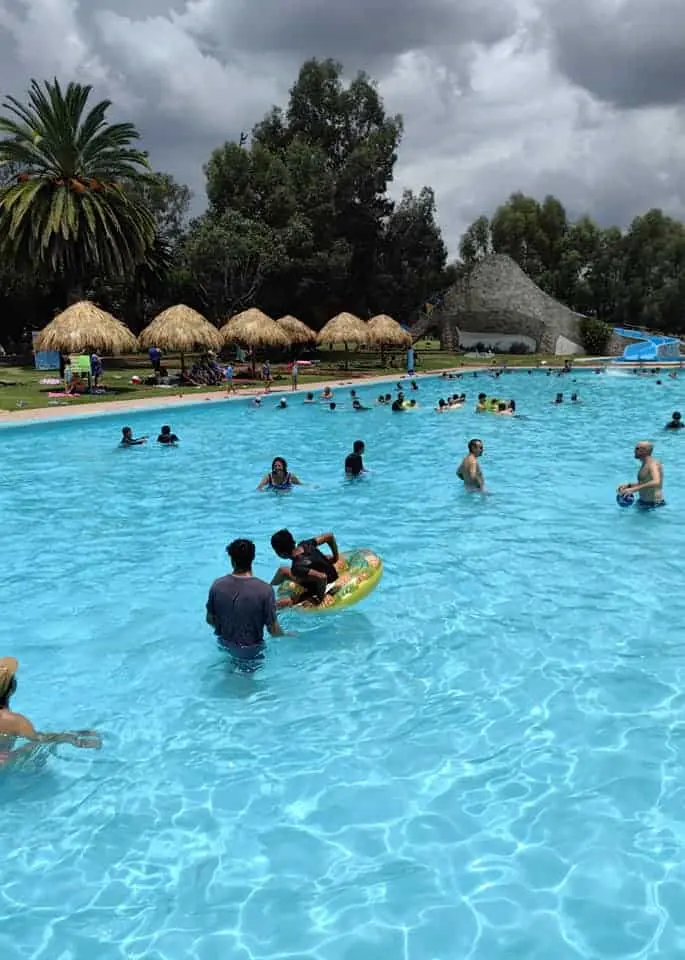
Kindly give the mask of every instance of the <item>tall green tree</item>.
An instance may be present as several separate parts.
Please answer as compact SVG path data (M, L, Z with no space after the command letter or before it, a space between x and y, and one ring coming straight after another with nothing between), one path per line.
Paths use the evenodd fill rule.
M148 172L147 156L133 145L140 135L130 123L108 124L106 117L111 101L102 101L87 109L92 87L70 83L64 91L57 80L41 84L33 80L25 104L10 96L2 104L7 114L0 117L0 163L12 164L17 171L12 182L0 188L0 254L16 271L60 278L67 299L79 298L94 275L109 277L123 276L145 261L155 242L155 219L146 204L128 194L122 184L135 181Z
M449 279L446 273L447 252L436 217L436 201L432 189L425 187L416 195L411 191L405 191L402 199L387 219L383 235L379 277L372 299L373 312L387 312L400 321L409 320L426 300L444 287Z

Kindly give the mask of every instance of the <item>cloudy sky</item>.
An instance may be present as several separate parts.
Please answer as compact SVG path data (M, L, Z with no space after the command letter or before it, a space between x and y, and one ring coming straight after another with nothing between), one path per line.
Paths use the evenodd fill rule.
M350 74L362 67L378 80L389 111L403 113L406 127L393 191L430 185L436 190L441 223L452 254L466 225L518 189L539 196L557 194L572 214L588 212L604 223L626 224L632 216L656 205L685 218L685 3L681 0L401 0L345 0L37 0L0 0L0 91L21 96L31 78L57 77L92 82L98 96L113 99L120 115L137 123L154 164L192 186L199 207L204 197L202 167L212 148L250 128L272 104L282 103L302 61L310 56L338 58Z

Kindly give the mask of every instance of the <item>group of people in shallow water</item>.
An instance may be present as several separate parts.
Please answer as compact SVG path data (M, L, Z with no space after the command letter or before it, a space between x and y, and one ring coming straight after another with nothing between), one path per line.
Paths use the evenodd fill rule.
M206 620L214 631L220 645L237 659L255 660L263 649L265 629L273 636L286 635L278 620L278 610L293 604L292 598L277 599L273 589L288 579L304 588L296 602L320 603L339 578L338 565L340 555L335 536L330 532L298 541L286 527L272 535L271 547L281 562L270 584L260 580L252 572L256 548L251 540L236 539L227 546L232 572L215 580L210 589L206 607ZM9 767L48 753L61 744L98 750L102 743L100 736L91 730L56 733L40 733L28 718L12 709L11 701L17 690L18 661L12 657L0 657L0 766ZM665 506L663 465L654 455L654 444L643 439L634 446L634 457L639 463L636 481L619 484L616 495L627 498L637 495L637 508L648 511ZM472 438L456 472L466 491L487 494L481 463L485 450L482 439ZM259 490L284 491L303 484L283 457L275 457L268 472L257 485ZM344 462L345 477L358 478L367 472L364 462L365 443L357 439ZM490 398L481 392L476 408L477 412L516 414L516 402ZM123 427L120 445L124 447L141 446L149 440L148 436L134 437L131 427ZM163 425L157 438L160 445L176 445L180 441L169 425ZM398 402L404 403L404 393L400 384L394 401L390 393L378 397L377 406L389 404L394 411ZM460 393L439 401L435 410L466 404L466 394ZM664 430L677 431L685 427L681 411L674 411ZM317 402L313 393L306 394L305 403L321 402L335 405L332 389L326 388ZM352 390L350 394L353 409L367 409ZM563 394L557 394L553 405L563 404ZM571 402L579 402L578 394L572 394ZM410 390L419 390L413 380ZM17 741L25 741L23 746L16 747Z
M376 406L389 406L393 412L402 412L416 408L418 404L415 398L406 399L403 384L397 383L397 395L394 400L391 393L381 394L376 401ZM345 409L345 405L340 403L334 399L334 391L329 387L325 387L319 398L315 397L314 392L307 392L303 401L304 404L318 404L330 411ZM349 397L351 408L354 412L363 412L371 410L371 406L363 404L357 395L357 391L353 388L349 392ZM253 409L263 407L262 397L257 396L252 398L251 405ZM288 401L284 398L280 398L275 409L288 409ZM409 389L413 391L418 391L418 384L412 379Z
M120 443L120 447L132 447L145 445L148 441L149 437L146 435L139 437L134 437L133 432L131 427L126 426L122 428L122 437ZM176 445L180 442L178 436L172 432L170 425L163 425L157 438L156 442L162 445Z

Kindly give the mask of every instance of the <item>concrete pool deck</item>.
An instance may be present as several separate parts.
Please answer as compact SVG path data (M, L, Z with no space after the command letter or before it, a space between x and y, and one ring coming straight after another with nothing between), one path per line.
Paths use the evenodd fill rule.
M122 415L131 412L177 409L205 403L220 403L261 396L279 396L294 393L300 394L321 389L327 386L333 389L361 387L377 384L395 383L402 379L421 379L456 373L465 374L489 372L496 368L492 363L465 367L450 367L418 372L412 378L400 371L394 374L360 377L352 380L341 378L315 380L302 385L294 392L287 382L281 387L274 387L266 395L263 387L250 387L230 393L215 391L209 391L179 395L170 390L165 394L129 400L105 399L75 407L70 406L68 401L56 405L39 408L24 408L13 411L0 411L0 426L17 426L87 417ZM563 359L558 363L548 363L532 366L507 367L507 372L550 370L557 370L563 368ZM587 369L593 364L604 367L608 365L606 358L583 358L581 369ZM635 368L642 364L623 363L621 368Z
M69 401L58 405L40 408L25 408L14 411L0 411L0 426L28 424L47 421L74 419L86 416L116 415L125 413L187 407L207 402L220 403L254 397L290 395L294 393L301 395L328 387L335 389L361 387L376 384L395 383L402 379L419 379L466 371L464 367L451 367L417 373L411 378L405 373L346 379L323 379L302 384L293 392L288 382L281 387L274 387L266 394L263 387L250 387L229 393L216 390L179 395L170 390L164 394L130 400L102 400L75 407L69 406ZM468 367L468 372L484 372L491 368L484 366Z

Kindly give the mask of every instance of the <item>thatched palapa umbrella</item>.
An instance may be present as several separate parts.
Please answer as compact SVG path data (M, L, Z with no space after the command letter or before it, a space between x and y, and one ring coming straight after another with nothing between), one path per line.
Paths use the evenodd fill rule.
M299 344L316 343L317 335L311 328L298 319L290 315L279 318L276 322L286 333L290 337L293 344Z
M220 330L220 335L224 344L233 344L252 349L252 372L254 378L255 372L255 351L259 348L286 348L291 345L292 339L289 334L271 318L260 310L255 308L251 308L231 318Z
M182 303L163 310L141 333L137 341L142 349L148 349L154 346L162 349L179 351L181 355L181 367L184 368L184 353L192 351L200 347L219 351L222 345L222 340L218 330L198 312Z
M82 301L70 306L51 321L40 333L35 342L35 350L40 351L63 351L67 353L77 353L93 350L109 354L128 353L136 352L137 340L128 328L121 322L89 301Z
M405 347L410 347L413 341L410 333L402 328L400 324L389 316L384 314L380 314L372 318L368 322L368 328L373 342L382 346Z
M350 342L359 345L366 345L370 343L371 339L368 327L364 321L350 313L342 312L328 322L317 335L317 341L319 345L327 343L333 344L343 342L345 350L345 369L349 368L348 346Z
M384 361L385 349L389 347L410 348L413 342L411 334L402 328L400 324L388 315L382 314L375 316L368 321L368 327L373 342L381 347L381 361Z

